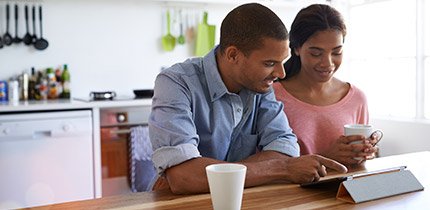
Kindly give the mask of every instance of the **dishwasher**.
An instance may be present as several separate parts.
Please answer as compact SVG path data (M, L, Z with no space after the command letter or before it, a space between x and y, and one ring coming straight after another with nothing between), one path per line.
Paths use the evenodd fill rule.
M0 115L0 209L22 208L94 198L93 143L92 112L88 110L72 110L70 111L60 111L38 112L4 114Z

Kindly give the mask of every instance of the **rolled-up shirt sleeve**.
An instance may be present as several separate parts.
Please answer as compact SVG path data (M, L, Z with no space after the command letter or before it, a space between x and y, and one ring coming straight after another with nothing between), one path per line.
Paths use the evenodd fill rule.
M300 150L297 138L293 131L289 125L287 117L283 111L283 104L275 100L273 89L269 93L263 94L259 103L259 111L257 125L258 132L261 136L260 144L259 145L264 151L269 150L276 151L288 155L292 157L298 157L300 154Z
M166 169L179 164L190 159L198 157L202 157L201 156L195 145L191 144L180 144L182 145L174 146L167 146L159 148L155 150L152 159L156 167L159 174L162 174Z
M284 138L280 138L273 141L267 145L263 147L263 150L266 151L270 150L275 151L288 155L292 157L298 157L300 154L300 150L299 150L297 142L295 143L289 139Z
M154 151L152 159L155 166L159 174L162 174L166 169L193 158L202 157L197 147L199 142L199 136L197 135L196 128L193 121L190 105L190 98L188 95L187 87L179 82L180 80L173 75L159 74L156 79L155 84L151 115L149 119L149 134Z

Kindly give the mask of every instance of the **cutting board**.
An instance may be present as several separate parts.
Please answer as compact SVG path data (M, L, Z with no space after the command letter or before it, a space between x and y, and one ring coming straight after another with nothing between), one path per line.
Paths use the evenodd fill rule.
M203 56L207 54L215 45L215 25L210 25L207 23L208 13L204 11L203 22L198 25L197 35L195 53L196 56Z

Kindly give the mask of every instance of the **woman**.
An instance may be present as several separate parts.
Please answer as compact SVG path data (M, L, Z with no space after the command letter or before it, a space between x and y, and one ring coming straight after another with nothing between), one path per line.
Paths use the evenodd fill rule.
M349 165L358 164L367 159L373 158L377 148L373 146L376 142L375 136L365 140L364 136L343 136L343 125L348 124L368 124L368 112L366 98L362 91L353 85L338 79L333 76L342 63L343 45L346 32L346 28L341 14L329 5L315 4L301 10L296 17L292 24L290 34L290 42L291 56L284 65L287 77L274 84L275 93L278 100L284 102L284 111L288 117L290 125L298 138L302 155L309 154L319 154ZM348 144L354 141L361 141L361 144Z

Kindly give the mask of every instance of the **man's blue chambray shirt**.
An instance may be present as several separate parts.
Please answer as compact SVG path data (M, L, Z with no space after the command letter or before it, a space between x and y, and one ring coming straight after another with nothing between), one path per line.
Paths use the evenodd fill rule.
M203 58L195 58L189 59L182 63L176 64L160 73L157 77L155 83L155 91L152 104L152 110L149 121L149 134L154 149L153 162L160 175L166 169L196 157L207 157L230 162L236 162L255 154L257 150L271 150L286 154L294 157L299 156L299 148L295 134L293 134L283 110L283 105L276 101L273 90L265 94L261 94L245 89L241 90L239 94L230 93L227 89L222 80L217 67L215 55L216 48Z

